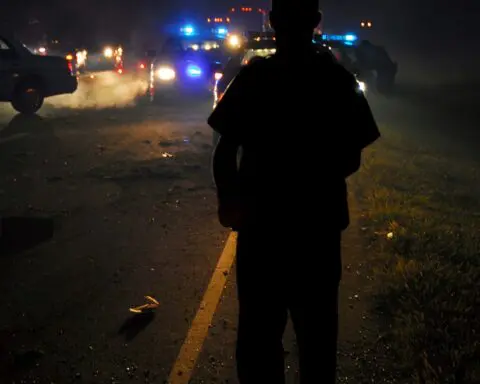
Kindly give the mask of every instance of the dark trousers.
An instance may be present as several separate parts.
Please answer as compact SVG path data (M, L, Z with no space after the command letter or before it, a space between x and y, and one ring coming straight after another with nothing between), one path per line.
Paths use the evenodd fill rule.
M237 372L241 384L285 384L284 351L282 341L288 313L290 313L296 335L299 354L301 384L334 384L336 380L336 355L338 327L338 290L341 272L341 262L340 249L341 232L336 230L301 233L297 230L276 232L245 229L239 232L237 247L237 278L239 309L239 317L237 347Z

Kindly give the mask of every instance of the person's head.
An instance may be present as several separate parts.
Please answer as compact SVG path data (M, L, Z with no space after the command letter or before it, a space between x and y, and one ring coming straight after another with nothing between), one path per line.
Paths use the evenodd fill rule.
M311 43L314 30L320 22L322 16L319 10L319 0L302 0L298 1L286 0L272 0L272 9L270 13L270 23L276 34L277 44L280 46L304 46Z

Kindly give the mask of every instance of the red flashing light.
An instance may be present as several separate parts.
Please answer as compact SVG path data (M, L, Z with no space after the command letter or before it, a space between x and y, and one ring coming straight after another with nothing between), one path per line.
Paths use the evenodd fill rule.
M140 66L141 69L145 69L145 64L143 63L141 63Z

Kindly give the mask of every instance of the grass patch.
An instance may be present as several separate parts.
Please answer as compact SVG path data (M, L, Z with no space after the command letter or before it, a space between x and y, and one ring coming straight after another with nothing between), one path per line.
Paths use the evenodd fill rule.
M478 164L454 157L437 154L433 148L419 146L415 138L387 129L383 129L384 137L365 154L364 168L351 182L363 213L361 220L362 229L368 236L376 292L373 298L375 312L380 324L381 342L392 355L390 370L401 374L408 383L442 384L451 383L480 383L480 203L480 174Z

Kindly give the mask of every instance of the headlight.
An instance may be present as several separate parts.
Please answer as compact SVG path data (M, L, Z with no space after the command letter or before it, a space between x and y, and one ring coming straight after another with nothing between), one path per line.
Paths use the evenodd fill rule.
M231 47L236 48L237 48L241 45L241 41L239 37L240 36L235 35L231 35L228 39L228 43Z
M111 58L113 57L113 53L114 53L113 49L109 47L108 47L104 49L104 56L107 58Z
M365 83L362 81L357 80L358 90L362 92L363 93L365 93L367 88Z
M170 81L175 79L176 75L175 70L170 67L164 66L166 67L160 67L157 72L157 75L160 80L165 81Z

